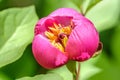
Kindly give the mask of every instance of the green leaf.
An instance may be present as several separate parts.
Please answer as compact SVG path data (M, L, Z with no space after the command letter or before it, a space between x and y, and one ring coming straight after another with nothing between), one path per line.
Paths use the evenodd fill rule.
M48 73L55 73L60 75L63 79L64 80L73 80L72 73L68 70L66 66L62 66L62 67L55 69L49 71Z
M33 75L38 74L38 71L40 73L41 72L42 73L43 72L42 68L38 65L34 58L33 53L32 55L31 45L30 43L29 47L28 45L24 52L21 58L18 60L12 63L1 68L0 67L0 71L7 75L8 77L9 75L12 80L15 78L18 78L26 76L35 76ZM40 72L39 71L40 69ZM45 71L44 72L45 74Z
M87 13L86 17L90 19L95 25L98 30L101 31L108 29L112 27L115 27L113 26L117 23L119 16L120 12L119 5L120 5L119 0L104 0L102 1L94 7Z
M44 74L40 75L36 75L35 77L25 77L18 79L15 80L63 80L63 78L62 77L58 75L53 73L48 73L50 74L42 75Z
M0 80L13 80L11 79L6 75L2 72L0 70Z
M8 9L0 12L0 67L2 67L15 61L21 57L27 45L30 44L33 38L33 32L35 24L36 23L38 19L37 17L33 6L29 6L31 7L22 8L18 8Z
M80 7L83 3L85 0L71 0L71 2L73 2L79 9Z
M80 80L88 80L89 78L90 77L100 72L102 70L94 65L98 60L100 57L101 56L97 56L97 57L89 59L89 60L82 62L81 62L80 75Z
M103 0L90 0L90 2L89 2L86 10L84 14L84 15L93 7L101 1Z
M116 27L115 31L112 36L113 36L112 39L111 43L110 46L111 44L110 48L114 56L117 61L117 63L118 61L120 66L120 23L118 27Z
M96 64L96 67L99 67L101 70L95 74L89 77L87 80L118 80L119 79L120 69L120 65L119 67L118 62L116 65L116 60L115 62L112 58L111 60L106 56L104 52L103 51L102 56L99 56L101 57L97 60Z
M76 61L69 61L66 65L68 69L73 75L74 77L76 75L76 71L75 73L76 69Z
M118 66L111 66L113 67L109 66L109 68L105 70L103 70L100 72L96 74L88 79L86 80L119 80L120 76L119 73L120 75L120 70Z

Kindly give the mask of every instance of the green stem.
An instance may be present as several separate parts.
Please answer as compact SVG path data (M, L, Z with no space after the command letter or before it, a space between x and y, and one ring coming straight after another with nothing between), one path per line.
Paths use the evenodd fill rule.
M73 80L79 80L80 78L80 62L78 62L77 66L78 66L76 70L76 66L72 67L71 66L73 65L69 65L70 63L70 61L68 65L67 63L67 68L72 72L73 76ZM74 68L74 69L73 70L73 68Z
M78 67L76 76L76 80L79 80L80 76L80 62L78 62Z
M74 73L73 75L73 80L75 80L76 79L76 75Z

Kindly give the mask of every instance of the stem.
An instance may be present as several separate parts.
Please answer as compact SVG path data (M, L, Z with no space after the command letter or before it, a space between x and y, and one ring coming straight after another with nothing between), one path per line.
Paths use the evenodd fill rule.
M76 75L74 73L73 75L73 80L75 80L76 79Z
M80 76L80 62L78 62L78 69L76 75L76 80L79 80Z

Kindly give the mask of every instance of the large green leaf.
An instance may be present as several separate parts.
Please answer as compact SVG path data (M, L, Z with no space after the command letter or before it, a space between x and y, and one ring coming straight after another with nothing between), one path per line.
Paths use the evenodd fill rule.
M45 74L47 75L40 74L42 75L37 75L34 77L25 77L18 79L15 80L62 80L64 79L60 76L56 74L50 73L52 74Z
M100 31L107 29L108 29L114 26L118 20L118 18L120 13L119 4L120 6L119 0L102 0L101 2L94 7L88 12L86 16L95 24L96 28Z
M31 44L29 45L28 45L23 54L21 58L18 58L20 59L12 63L1 68L0 69L0 73L1 71L4 75L8 76L13 80L13 79L22 77L27 76L33 76L41 72L42 73L43 72L43 68L39 67L39 66L35 60L33 56L31 48ZM45 74L45 71L44 72Z
M35 31L33 31L35 24L38 19L37 17L33 6L29 6L31 7L23 8L14 8L5 10L0 12L0 67L2 67L6 65L15 61L20 58L26 47L29 43L31 43L33 36L33 32Z

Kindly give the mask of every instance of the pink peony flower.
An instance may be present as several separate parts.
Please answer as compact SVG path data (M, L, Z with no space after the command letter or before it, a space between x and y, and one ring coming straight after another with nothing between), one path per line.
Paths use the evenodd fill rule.
M83 61L90 59L97 50L99 43L99 35L94 26L93 23L76 11L72 9L68 8L61 8L48 15L48 16L41 19L40 19L36 25L35 30L34 41L33 39L32 47L33 53L35 58L40 65L48 69L50 69L61 66L68 62L68 60L74 60L82 62Z

